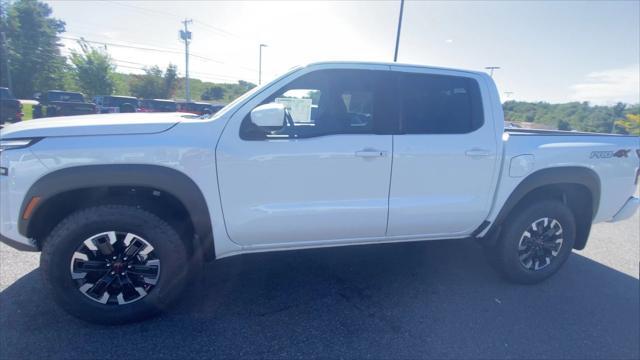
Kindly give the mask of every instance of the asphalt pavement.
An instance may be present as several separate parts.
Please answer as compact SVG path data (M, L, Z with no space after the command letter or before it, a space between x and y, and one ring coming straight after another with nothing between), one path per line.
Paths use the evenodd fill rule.
M38 264L39 254L19 252L0 244L0 359L51 358L107 358L111 359L162 358L403 358L607 358L639 359L640 320L639 241L640 220L637 214L634 218L620 223L595 225L586 250L575 252L558 274L542 284L523 286L506 283L487 265L479 246L472 241L437 241L245 255L224 259L208 264L177 307L157 318L126 326L96 326L73 318L57 307L44 289Z

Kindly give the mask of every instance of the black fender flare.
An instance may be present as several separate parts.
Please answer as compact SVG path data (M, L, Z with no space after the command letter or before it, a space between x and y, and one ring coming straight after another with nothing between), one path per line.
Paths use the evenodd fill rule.
M578 231L576 241L576 248L581 249L585 247L589 233L591 222L598 211L601 193L601 184L598 175L590 168L575 166L570 166L566 167L558 167L542 169L532 173L519 183L505 202L493 223L492 227L488 234L484 237L486 242L491 243L495 242L500 226L519 203L523 199L533 191L544 186L565 184L570 185L581 185L587 188L591 195L592 214L589 223L584 225L584 229Z
M31 212L35 214L39 208L48 200L59 194L69 191L89 188L115 186L140 186L153 188L172 195L180 201L188 212L192 222L198 244L193 244L201 247L205 258L213 258L214 254L213 236L211 219L205 198L197 184L185 174L177 170L165 166L141 164L118 164L114 165L83 165L66 168L54 171L38 179L28 190L21 207L18 229L21 234L28 237L30 221L35 217L24 219L22 215L31 199L35 197L40 197L38 204Z

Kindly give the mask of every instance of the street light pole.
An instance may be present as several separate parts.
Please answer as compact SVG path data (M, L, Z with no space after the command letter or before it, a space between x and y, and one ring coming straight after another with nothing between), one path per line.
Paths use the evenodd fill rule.
M262 64L262 48L268 46L265 44L260 44L259 47L259 74L258 85L262 84L261 83Z
M394 56L394 62L397 62L398 53L401 30L402 20L403 16L404 0L401 0L400 5L400 10L398 24L396 40Z
M189 71L189 43L191 39L191 33L188 29L188 24L192 23L192 20L186 19L182 22L184 26L184 30L180 30L180 35L181 39L185 41L185 94L186 102L190 102L191 100L190 86Z
M493 77L494 70L500 69L500 67L496 66L487 66L489 67L485 67L485 69L490 70L490 76Z

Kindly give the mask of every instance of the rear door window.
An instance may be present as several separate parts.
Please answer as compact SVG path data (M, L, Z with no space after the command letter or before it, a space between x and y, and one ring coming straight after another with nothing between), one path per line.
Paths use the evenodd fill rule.
M483 116L482 101L478 84L474 79L458 76L452 76L412 73L400 73L401 133L410 134L462 134L474 131L481 127L484 121Z

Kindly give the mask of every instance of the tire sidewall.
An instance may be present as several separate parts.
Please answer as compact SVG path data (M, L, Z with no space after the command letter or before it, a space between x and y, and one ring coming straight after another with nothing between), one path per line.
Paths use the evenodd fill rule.
M518 208L513 216L509 218L502 234L498 248L500 265L503 273L509 280L528 284L540 282L557 272L571 254L575 241L575 220L573 214L567 206L560 202L551 200L544 200L527 207ZM546 217L556 219L561 225L563 232L563 243L559 253L548 266L538 270L526 269L520 262L518 251L519 242L523 234L534 221Z
M89 321L114 324L144 319L166 309L183 289L184 279L188 273L187 258L184 245L175 231L160 219L151 214L139 209L123 206L105 206L89 209L72 215L60 224L51 234L43 249L41 265L45 279L58 303L66 310L76 316ZM71 278L70 269L72 256L83 241L92 236L107 231L129 232L142 237L154 247L154 253L160 261L160 275L157 283L145 297L129 304L119 305L105 305L90 299L79 290L75 280Z

